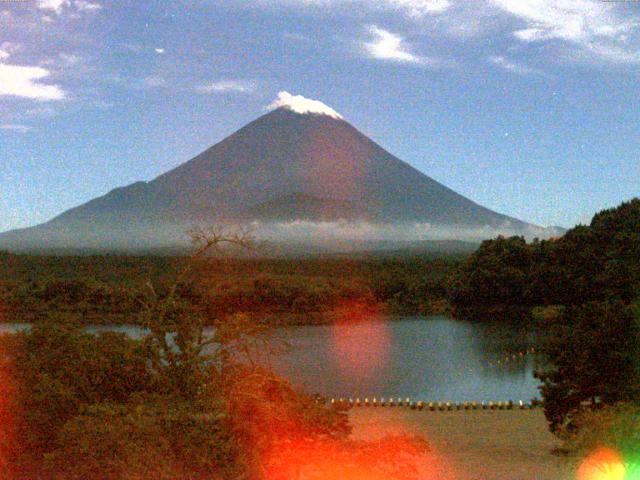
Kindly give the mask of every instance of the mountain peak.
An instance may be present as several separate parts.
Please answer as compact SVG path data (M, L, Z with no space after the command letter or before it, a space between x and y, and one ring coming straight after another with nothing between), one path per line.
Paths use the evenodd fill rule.
M344 118L336 111L322 102L321 101L309 99L301 95L293 95L286 91L281 91L273 102L267 107L269 110L273 110L281 108L289 110L299 114L322 115L328 116L332 118L341 120Z

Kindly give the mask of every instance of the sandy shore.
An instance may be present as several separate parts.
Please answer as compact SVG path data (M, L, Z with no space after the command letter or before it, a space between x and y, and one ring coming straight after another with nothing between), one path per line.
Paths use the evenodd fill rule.
M420 466L421 480L571 480L575 478L569 460L550 452L560 444L549 432L542 410L429 412L411 410L407 408L369 408L353 408L350 414L356 438L374 438L387 434L422 434L429 442L434 452Z

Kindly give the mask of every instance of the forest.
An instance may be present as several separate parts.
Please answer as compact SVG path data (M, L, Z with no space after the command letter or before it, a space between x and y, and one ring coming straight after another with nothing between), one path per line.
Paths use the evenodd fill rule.
M448 297L454 310L461 316L488 311L496 312L521 307L527 308L555 306L574 306L592 302L614 300L629 303L640 295L640 199L634 199L615 208L596 213L589 225L581 225L569 230L562 238L527 243L523 237L499 238L485 241L476 252L464 261L450 280Z
M213 258L205 265L200 265L199 281L181 285L179 294L195 308L207 308L210 318L244 312L275 322L294 324L330 323L333 314L354 304L395 315L423 315L443 313L448 310L446 295L448 278L462 259L462 255L439 256L424 254L415 255L309 258ZM0 322L34 322L45 320L52 314L65 314L76 318L84 324L134 324L142 307L142 298L147 284L151 281L160 289L167 288L173 279L174 269L184 261L184 257L154 256L43 256L0 253Z

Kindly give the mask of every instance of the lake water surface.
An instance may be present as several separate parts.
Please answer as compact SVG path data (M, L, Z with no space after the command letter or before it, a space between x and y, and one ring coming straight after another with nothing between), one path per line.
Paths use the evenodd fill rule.
M410 397L417 400L432 401L473 401L528 400L539 396L537 379L532 378L536 360L530 349L535 346L535 337L533 333L502 325L491 325L463 322L442 316L404 318L392 321L374 320L349 325L289 327L277 330L277 337L291 345L288 353L274 359L273 364L276 370L307 391L330 397ZM138 339L144 332L141 328L132 326L89 327L91 331L120 331ZM10 332L29 327L23 324L2 324L0 332Z

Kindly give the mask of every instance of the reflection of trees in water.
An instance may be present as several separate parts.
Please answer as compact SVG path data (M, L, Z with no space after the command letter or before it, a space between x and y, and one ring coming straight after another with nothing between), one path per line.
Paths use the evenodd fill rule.
M531 375L531 371L539 367L540 359L537 353L541 341L542 333L532 321L523 321L523 317L509 320L502 319L480 324L476 330L479 359L485 375L501 378Z

